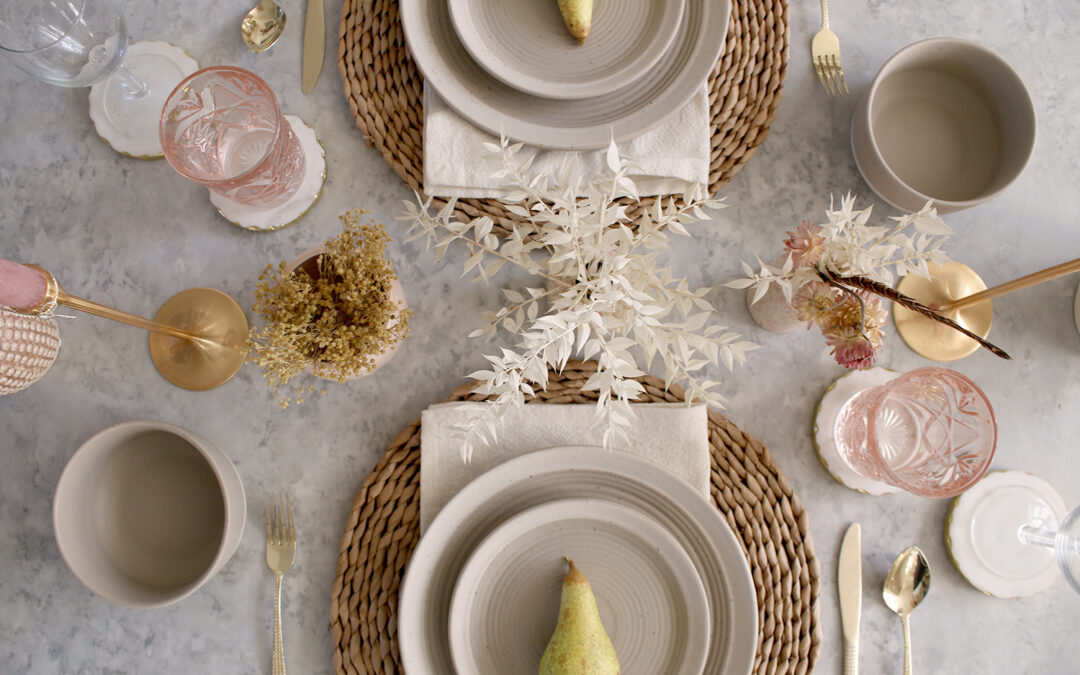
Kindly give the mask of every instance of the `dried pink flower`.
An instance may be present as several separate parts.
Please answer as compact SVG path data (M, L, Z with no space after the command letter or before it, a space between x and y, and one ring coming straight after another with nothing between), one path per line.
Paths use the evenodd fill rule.
M784 247L792 253L794 267L813 264L818 260L824 251L825 237L820 226L814 224L808 220L804 220L794 232L787 231L788 238L784 240Z
M887 313L879 297L868 293L859 293L862 304L854 296L848 295L823 320L818 322L826 341L832 348L832 354L839 364L850 369L863 369L871 367L876 362L877 352L882 344L884 334L883 327L887 320Z

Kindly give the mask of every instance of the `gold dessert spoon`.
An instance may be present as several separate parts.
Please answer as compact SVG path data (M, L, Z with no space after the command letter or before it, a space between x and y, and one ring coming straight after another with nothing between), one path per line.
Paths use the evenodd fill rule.
M886 605L901 618L904 637L904 675L912 675L912 665L908 617L911 611L925 598L930 586L930 570L928 562L919 547L911 546L904 550L897 558L893 564L884 583L883 596Z
M258 5L253 8L245 15L241 27L241 35L246 46L255 53L260 53L270 48L277 40L283 32L286 21L285 11L272 0L261 0Z

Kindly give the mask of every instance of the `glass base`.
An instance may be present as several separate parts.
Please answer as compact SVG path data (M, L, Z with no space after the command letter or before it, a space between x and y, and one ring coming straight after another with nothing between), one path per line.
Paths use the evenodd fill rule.
M818 405L813 426L814 446L819 459L829 473L839 482L849 488L874 496L900 492L898 488L855 471L849 464L841 447L836 432L837 421L849 403L861 392L884 383L899 376L898 372L876 367L865 370L848 372L827 388Z
M197 62L173 44L157 41L144 41L131 44L120 67L148 86L148 92L140 96L132 96L124 86L128 79L119 69L105 80L90 88L90 115L100 136L117 151L133 157L150 159L162 156L158 128L164 103L179 82L198 68Z
M1066 517L1055 536L1055 549L1058 559L1059 565L1067 580L1076 592L1080 594L1080 507L1077 507Z
M1054 532L1065 517L1065 505L1059 494L1044 479L1019 471L996 471L988 474L966 492L953 500L946 522L945 539L950 556L959 571L973 586L990 595L1003 598L1028 596L1047 590L1060 577L1053 548ZM1043 546L1032 542L1033 536L1022 533L1022 529L1045 540Z
M1021 528L1028 527L1055 531L1060 523L1059 516L1041 493L1027 486L1005 485L987 493L976 505L973 511L970 529L973 550L978 559L991 571L1006 579L1024 579L1040 575L1054 565L1053 549L1028 543L1021 535Z
M226 220L245 229L262 232L278 230L293 224L303 218L321 197L326 178L326 165L325 150L313 129L296 115L284 115L285 120L291 125L304 154L305 172L297 190L282 204L267 208L261 208L235 201L209 190L211 202Z

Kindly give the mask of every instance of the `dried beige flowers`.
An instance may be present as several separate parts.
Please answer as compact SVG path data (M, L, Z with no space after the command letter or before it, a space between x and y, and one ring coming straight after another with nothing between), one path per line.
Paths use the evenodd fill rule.
M410 311L391 298L391 288L397 277L384 251L390 239L382 223L360 223L367 211L355 210L342 214L343 231L332 240L325 242L323 252L293 270L283 261L276 267L268 264L256 285L254 310L266 321L265 327L249 335L249 359L261 367L265 378L284 409L294 397L296 403L303 402L302 394L315 387L288 384L299 374L309 369L314 375L341 382L372 369L376 357L393 348L408 336Z

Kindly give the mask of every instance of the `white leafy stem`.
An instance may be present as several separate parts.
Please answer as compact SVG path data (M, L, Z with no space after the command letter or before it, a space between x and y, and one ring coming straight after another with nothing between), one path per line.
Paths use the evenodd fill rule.
M730 370L758 346L710 321L715 310L705 298L709 288L691 289L687 280L656 264L659 253L668 246L668 232L689 237L686 224L709 218L704 210L722 208L722 202L709 198L701 185L692 185L683 195L643 204L630 174L633 168L612 142L606 154L606 169L598 176L583 176L573 155L552 175L530 173L531 159L519 158L520 145L503 140L485 147L501 158L502 169L495 175L512 185L503 205L521 221L505 239L492 234L494 221L486 215L466 222L456 218L454 199L433 213L431 198L406 201L401 220L410 222L410 241L423 238L439 260L455 241L469 253L462 272L486 283L508 262L538 277L541 283L523 290L503 289L506 304L494 312L484 312L485 325L469 335L491 340L501 328L513 336L513 347L502 347L497 354L486 355L488 366L469 375L479 382L476 392L491 396L491 404L459 426L463 461L468 461L476 447L495 442L497 421L508 407L523 405L526 397L547 388L549 368L560 372L571 358L596 359L598 367L581 389L597 392L597 421L604 425L603 442L608 447L624 444L634 413L629 403L645 391L638 378L657 360L663 364L666 384L677 382L685 387L687 405L697 400L721 406L725 400L715 390L719 383L702 377L707 366L722 363ZM629 217L630 205L638 205L638 216Z

